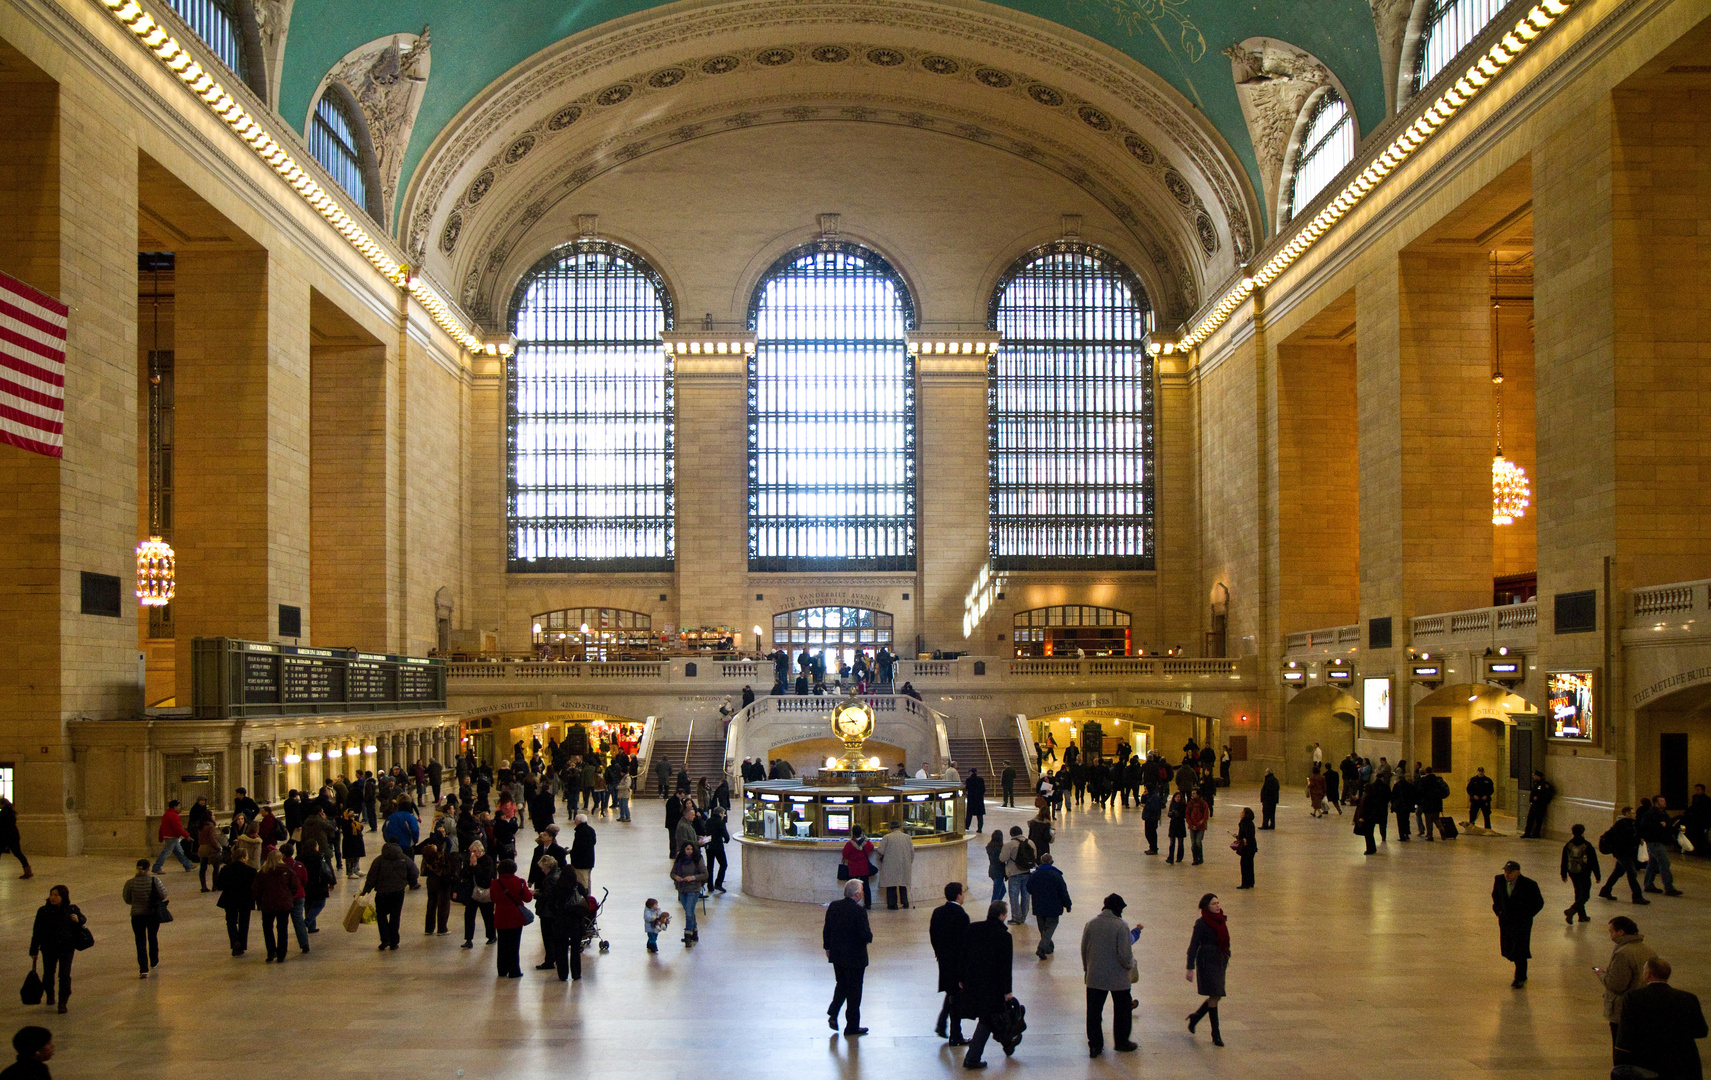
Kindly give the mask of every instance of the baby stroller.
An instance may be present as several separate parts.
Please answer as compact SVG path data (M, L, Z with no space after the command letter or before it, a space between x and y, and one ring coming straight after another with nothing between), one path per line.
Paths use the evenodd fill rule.
M606 903L610 889L603 889L601 899L597 902L590 894L587 898L590 912L578 945L579 950L584 950L592 943L598 940L598 951L602 954L608 953L610 946L609 941L599 937L598 918Z

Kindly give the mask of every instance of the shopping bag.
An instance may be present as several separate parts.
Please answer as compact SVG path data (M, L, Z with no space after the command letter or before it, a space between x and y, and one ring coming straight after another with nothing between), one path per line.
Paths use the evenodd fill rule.
M39 1005L44 996L44 984L36 970L35 962L33 958L31 970L26 977L21 988L21 996L22 1004L29 1006Z
M360 896L352 899L343 920L343 927L348 932L356 933L364 921L363 915L368 903L366 899Z
M375 924L377 921L377 912L375 906L372 901L365 900L363 909L361 915L361 922L364 924Z

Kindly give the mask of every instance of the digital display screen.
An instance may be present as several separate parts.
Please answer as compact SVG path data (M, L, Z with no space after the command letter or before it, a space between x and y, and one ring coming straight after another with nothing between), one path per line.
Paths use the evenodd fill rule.
M1426 665L1422 666L1414 666L1411 671L1415 677L1432 677L1440 675L1440 668L1435 665Z
M1362 700L1362 725L1365 730L1386 731L1391 730L1390 678L1368 678L1364 680Z
M1327 670L1326 674L1328 679L1335 681L1345 682L1352 681L1353 673L1351 670L1344 668L1332 668Z
M851 821L851 813L835 813L829 812L825 815L827 833L844 833L850 831Z
M1594 673L1590 671L1551 672L1548 677L1548 699L1550 734L1553 738L1589 741L1595 736L1595 722Z
M1513 674L1519 672L1519 664L1512 662L1505 662L1503 663L1492 663L1488 665L1488 670L1494 674Z

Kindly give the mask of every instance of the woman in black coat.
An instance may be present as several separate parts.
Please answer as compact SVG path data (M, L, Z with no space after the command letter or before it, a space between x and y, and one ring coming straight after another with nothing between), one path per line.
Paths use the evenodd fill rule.
M44 1004L55 1004L54 976L58 974L58 1012L65 1013L71 988L70 975L72 961L86 920L77 907L70 903L68 887L57 884L50 889L46 902L36 913L29 950L32 960L39 954L43 960Z
M985 921L970 926L966 936L961 977L961 989L957 998L958 1011L963 1016L977 1021L963 1064L968 1069L985 1068L981 1054L991 1034L994 1019L1012 997L1013 940L1005 924L1009 908L1003 901L991 903ZM1014 1047L1006 1046L1005 1051L1008 1057Z
M1236 845L1241 867L1242 882L1239 888L1249 889L1254 887L1254 858L1257 851L1257 840L1254 814L1251 808L1244 807L1236 833Z
M1216 895L1208 892L1199 901L1200 916L1194 925L1187 953L1187 981L1197 981L1197 991L1206 997L1198 1010L1187 1017L1188 1029L1192 1034L1201 1018L1209 1017L1214 1045L1223 1046L1219 1024L1218 1006L1225 993L1225 977L1230 951L1230 941L1225 914Z
M462 948L473 948L473 936L476 918L479 913L484 925L487 944L494 944L497 940L493 914L494 909L490 891L495 871L493 860L486 855L484 846L478 839L466 849L460 869L459 880L454 892L454 899L465 905L464 919L465 937Z
M246 951L252 911L254 910L254 883L259 869L248 862L248 848L235 844L231 850L234 860L221 867L216 876L215 886L221 893L216 905L224 909L231 951L234 957L243 955Z

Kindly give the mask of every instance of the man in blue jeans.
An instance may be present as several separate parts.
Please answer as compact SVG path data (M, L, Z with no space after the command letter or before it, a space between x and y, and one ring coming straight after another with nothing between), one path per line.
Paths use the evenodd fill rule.
M136 874L124 883L121 893L122 900L130 906L132 926L141 978L147 979L151 969L159 964L158 930L159 924L157 900L163 904L166 899L166 891L163 883L151 873L148 859L139 859L136 864Z
M1653 801L1650 809L1640 820L1639 833L1646 846L1648 859L1644 882L1644 891L1650 893L1662 893L1669 896L1679 896L1684 894L1675 887L1667 848L1674 837L1674 825L1669 816L1664 796L1658 794ZM1660 873L1665 887L1660 891L1655 885Z
M160 823L157 835L163 845L152 867L153 873L159 873L169 855L176 857L186 872L194 869L194 864L183 851L183 842L191 838L181 821L178 809L180 802L176 799L170 801Z

